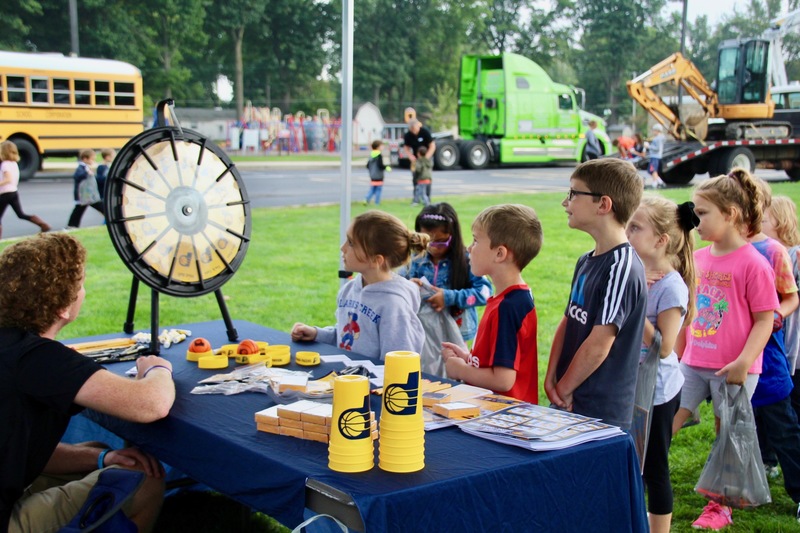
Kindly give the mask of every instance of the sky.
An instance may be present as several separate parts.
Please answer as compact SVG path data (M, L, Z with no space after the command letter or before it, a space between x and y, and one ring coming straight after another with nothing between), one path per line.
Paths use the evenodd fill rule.
M735 7L741 13L748 4L747 0L688 0L687 20L691 22L695 20L698 15L706 15L709 21L709 25L713 27L722 15L732 13ZM682 4L673 0L670 4L676 12L681 12L682 8Z
M724 14L732 14L735 8L738 13L744 13L749 4L749 0L688 0L687 21L693 21L699 15L707 15L709 24L712 28ZM673 0L668 3L679 13L682 9L682 2ZM784 9L783 13L787 11L788 2L784 1L782 3Z

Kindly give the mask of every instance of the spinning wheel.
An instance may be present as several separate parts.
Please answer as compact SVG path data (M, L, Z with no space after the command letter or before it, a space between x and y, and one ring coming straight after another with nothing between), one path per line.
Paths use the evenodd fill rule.
M243 260L249 243L251 228L249 200L238 170L221 149L196 132L166 125L163 109L171 100L159 102L157 113L159 126L135 136L120 151L109 171L104 203L108 230L118 254L134 276L124 331L131 334L139 280L152 289L151 349L158 354L158 293L179 297L193 297L215 292L231 341L238 340L219 288L232 277Z

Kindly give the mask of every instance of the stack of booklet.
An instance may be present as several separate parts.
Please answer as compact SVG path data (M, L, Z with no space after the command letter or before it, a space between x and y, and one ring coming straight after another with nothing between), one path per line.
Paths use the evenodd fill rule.
M594 419L568 412L526 403L521 403L457 424L461 429L469 434L497 442L521 447L537 451L543 451L567 448L584 442L603 439L624 434L619 427L606 424Z

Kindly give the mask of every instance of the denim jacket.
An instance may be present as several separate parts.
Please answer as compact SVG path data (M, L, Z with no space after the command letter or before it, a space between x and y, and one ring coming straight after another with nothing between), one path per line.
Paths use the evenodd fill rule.
M487 300L492 294L492 288L488 279L481 276L475 276L470 272L470 287L458 290L449 289L450 283L450 259L444 259L435 265L427 251L423 255L413 258L409 265L401 268L398 273L408 279L425 277L433 285L444 290L445 305L449 308L453 307L460 311L453 314L462 334L462 338L466 341L473 339L477 333L478 320L476 307L486 305ZM469 269L469 258L467 254L467 264Z

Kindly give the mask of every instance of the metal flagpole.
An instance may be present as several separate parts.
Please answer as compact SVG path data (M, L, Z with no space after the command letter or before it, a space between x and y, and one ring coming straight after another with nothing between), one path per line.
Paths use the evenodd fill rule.
M351 175L352 153L353 93L352 89L353 79L352 71L353 67L354 0L342 0L342 52L341 91L341 112L340 145L342 178L341 183L340 218L340 244L346 240L346 232L350 222L351 198ZM340 283L344 283L349 274L344 272L344 264L340 257L340 267L339 271Z

